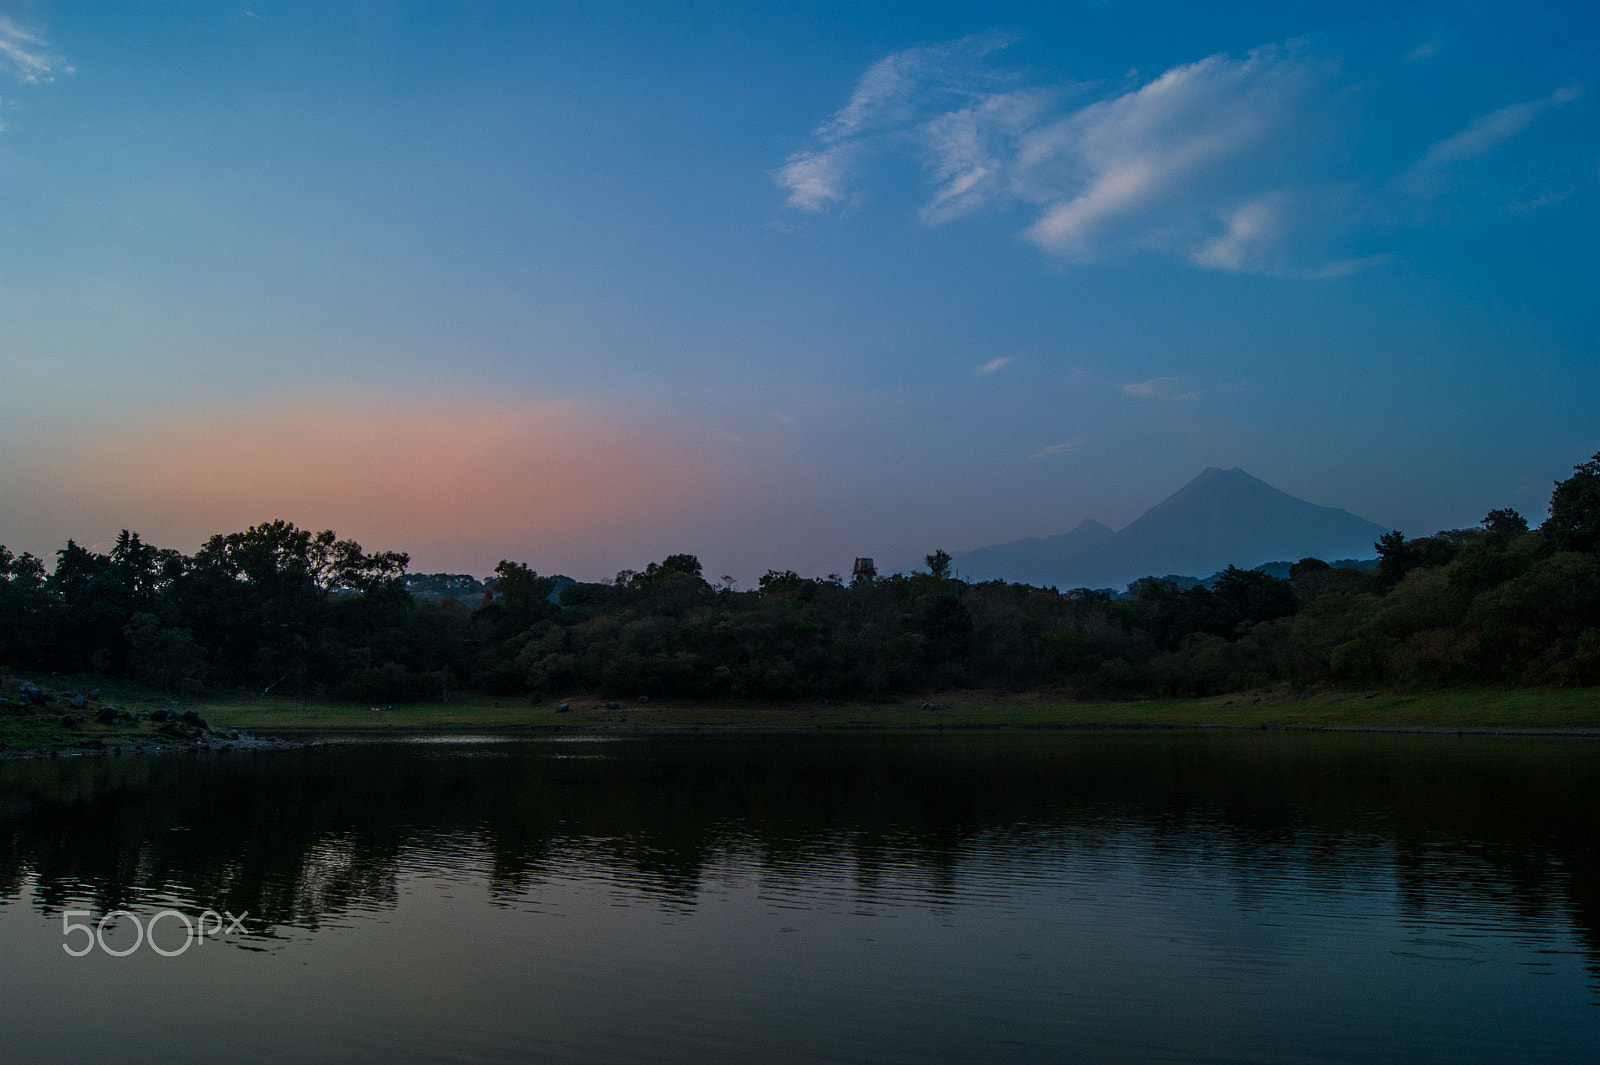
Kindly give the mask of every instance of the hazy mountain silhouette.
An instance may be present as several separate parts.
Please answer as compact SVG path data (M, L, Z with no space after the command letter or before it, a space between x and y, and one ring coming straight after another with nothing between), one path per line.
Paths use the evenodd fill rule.
M995 578L1061 587L1120 587L1142 576L1176 574L1205 577L1231 564L1247 568L1271 561L1316 557L1327 559L1372 557L1374 541L1389 530L1344 510L1312 504L1277 489L1239 469L1209 467L1188 484L1114 534L1099 522L1085 521L1070 533L995 545L957 554L954 563L964 579L975 581Z
M1058 575L1070 569L1073 563L1113 540L1117 535L1110 527L1093 520L1085 520L1068 533L1026 539L955 554L955 565L964 580L985 580L1001 577L1007 580L1041 586L1059 583Z

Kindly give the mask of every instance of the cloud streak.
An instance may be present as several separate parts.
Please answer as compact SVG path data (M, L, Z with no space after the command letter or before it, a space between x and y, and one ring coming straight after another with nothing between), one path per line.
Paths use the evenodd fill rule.
M1275 246L1282 233L1283 197L1277 194L1268 194L1239 206L1228 214L1225 232L1192 250L1192 257L1197 264L1215 269L1239 271L1260 263L1268 249Z
M1084 104L1085 86L1032 85L993 62L1011 42L1004 37L986 36L909 49L881 59L862 76L846 105L816 128L812 146L795 153L773 175L791 208L815 214L854 200L873 154L891 149L909 151L922 166L929 188L918 215L924 224L937 227L986 209L1023 210L1029 217L1021 236L1055 258L1085 262L1119 252L1150 249L1182 255L1200 267L1222 270L1277 270L1294 227L1295 198L1283 192L1287 159L1315 150L1302 128L1325 94L1332 67L1285 47L1260 47L1239 60L1220 54L1172 68L1154 79Z
M1028 460L1033 461L1051 457L1077 450L1083 443L1082 437L1060 443L1043 447L1029 455Z
M810 211L820 211L832 203L842 202L845 198L852 171L852 145L833 145L823 150L797 153L776 173L777 179L788 191L786 202L789 206Z
M1277 48L1266 48L1239 62L1220 55L1172 69L1140 88L1091 105L1025 137L1018 158L1018 188L1040 202L1041 214L1027 231L1028 238L1047 250L1076 259L1092 259L1114 237L1137 241L1162 228L1186 228L1230 199L1260 194L1255 175L1272 169L1263 155L1284 140L1287 129L1319 74L1317 67Z
M26 84L50 82L59 59L48 53L44 39L27 31L5 16L0 15L0 71Z
M920 46L894 53L872 65L858 82L845 106L821 123L813 132L814 146L794 153L771 176L788 192L787 205L803 210L819 211L848 199L859 159L876 139L905 130L944 108L988 95L1002 77L982 68L981 59L1011 42L998 34L982 34L944 43Z
M989 375L995 373L1004 368L1014 360L1009 356L1002 356L990 360L976 369L975 373L978 375Z
M1123 385L1121 390L1123 394L1131 397L1145 399L1163 399L1181 401L1190 401L1202 398L1205 393L1203 390L1192 390L1180 391L1181 381L1178 377L1160 377Z
M1511 104L1481 116L1453 135L1435 143L1397 179L1397 184L1406 191L1423 196L1434 195L1443 188L1447 171L1456 164L1484 156L1524 131L1543 115L1578 98L1580 91L1577 86L1568 86L1556 90L1545 98Z

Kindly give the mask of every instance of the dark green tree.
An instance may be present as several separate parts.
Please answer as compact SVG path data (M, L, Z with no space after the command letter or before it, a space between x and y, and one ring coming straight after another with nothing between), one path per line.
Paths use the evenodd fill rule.
M38 668L45 665L60 621L60 610L45 590L45 567L41 560L26 552L17 557L0 545L0 665L28 668Z
M916 628L926 640L926 656L929 663L944 678L953 679L957 675L953 667L970 653L974 628L971 612L957 595L945 593L925 597L916 604Z
M792 570L778 571L769 569L758 581L758 592L764 596L797 596L803 594L811 583L807 581Z
M1600 452L1589 461L1574 467L1574 474L1565 481L1557 482L1550 502L1550 515L1541 527L1562 549L1589 552L1600 550Z
M647 572L680 573L698 577L702 575L702 566L696 555L684 553L669 555L658 565L654 564L647 568Z
M1379 557L1378 578L1381 586L1386 589L1399 583L1409 568L1409 556L1406 550L1406 538L1401 530L1391 530L1374 543L1374 547Z
M1212 591L1221 609L1224 624L1230 629L1289 616L1297 611L1298 603L1294 588L1290 581L1274 577L1258 570L1243 570L1230 565L1215 581Z
M502 641L510 640L541 620L559 614L560 608L548 600L555 587L555 580L542 577L525 564L503 560L496 566L494 576L486 583L491 586L478 613L478 624L486 632L490 641L490 653L494 653Z
M1290 569L1289 574L1291 581L1296 580L1314 573L1324 572L1332 568L1326 561L1312 557L1306 557L1293 564Z
M1513 538L1529 531L1528 521L1513 508L1491 510L1481 522L1487 534L1494 537L1505 539Z

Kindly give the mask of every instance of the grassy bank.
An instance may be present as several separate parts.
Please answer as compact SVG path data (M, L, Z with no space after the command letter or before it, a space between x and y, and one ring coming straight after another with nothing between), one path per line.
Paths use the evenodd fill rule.
M573 699L567 712L559 712L555 703L536 705L513 699L466 698L456 702L403 705L382 711L332 703L261 700L193 704L213 723L254 730L335 729L398 731L406 729L548 727L1068 727L1072 726L1187 727L1211 725L1289 727L1300 726L1555 729L1600 728L1600 689L1558 690L1467 689L1455 691L1416 693L1319 693L1300 698L1286 691L1267 691L1209 698L1116 702L1069 702L1043 694L952 693L927 699L873 703L636 703Z
M832 728L1029 727L1302 727L1552 730L1600 729L1600 689L1469 689L1423 692L1321 692L1299 696L1283 688L1208 698L1107 702L1073 702L1048 693L953 692L931 697L880 702L607 702L594 697L571 699L565 712L555 702L531 703L527 699L465 696L447 703L404 704L381 709L335 701L266 696L186 698L174 701L167 696L86 678L56 677L48 682L60 694L47 710L0 714L0 742L15 750L78 746L96 737L111 745L139 737L160 742L152 723L98 727L80 711L76 725L65 729L60 721L72 692L102 688L100 701L143 712L170 707L197 711L214 729L245 729L258 736L307 731L356 731L383 734L419 730L552 728L773 727Z

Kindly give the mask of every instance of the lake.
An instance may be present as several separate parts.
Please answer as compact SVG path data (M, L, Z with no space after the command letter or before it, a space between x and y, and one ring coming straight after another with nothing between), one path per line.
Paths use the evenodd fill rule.
M1600 744L1584 740L1277 732L953 732L572 734L363 742L304 750L34 760L0 764L0 1060L23 1062L1375 1062L1592 1062L1600 1045Z

